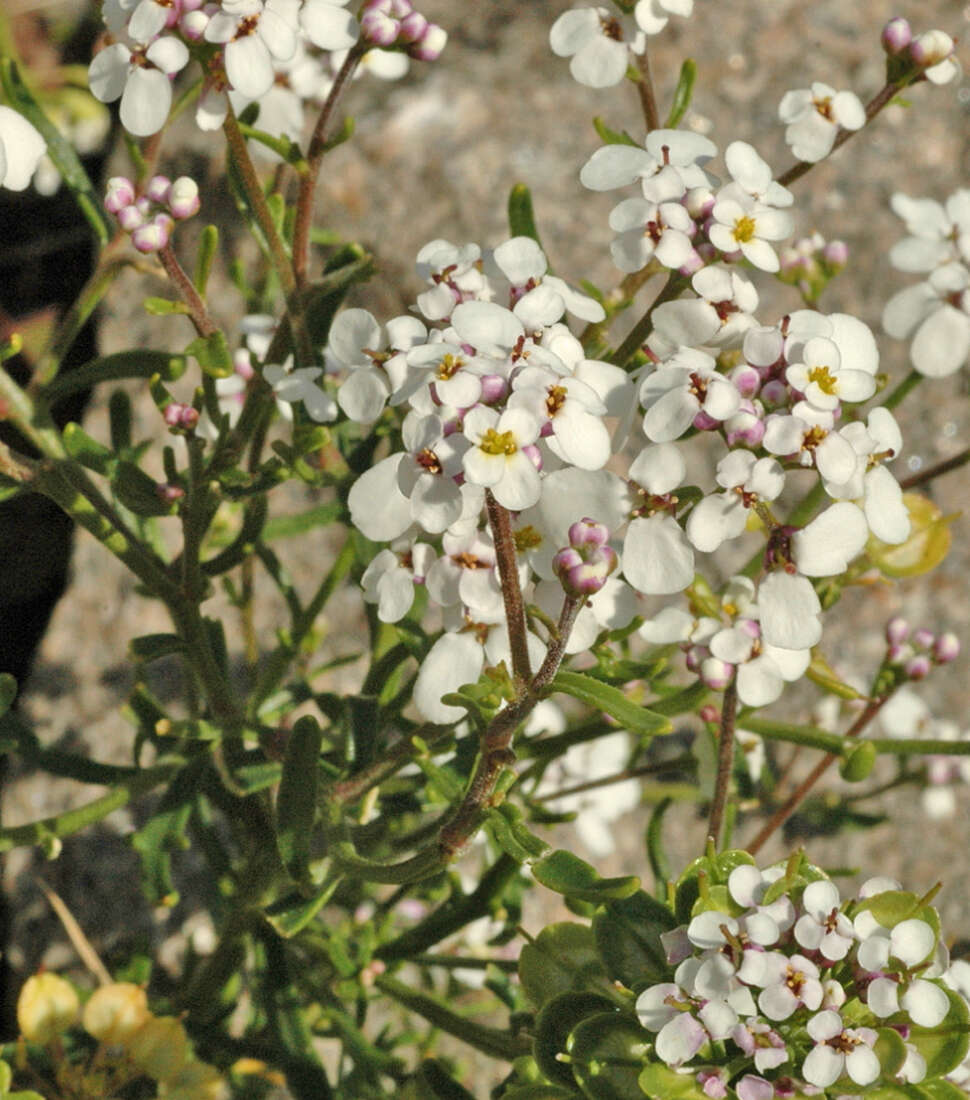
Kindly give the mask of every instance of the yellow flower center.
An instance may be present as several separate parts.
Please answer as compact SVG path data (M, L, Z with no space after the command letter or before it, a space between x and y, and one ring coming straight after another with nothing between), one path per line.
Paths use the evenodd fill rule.
M443 357L438 366L437 371L437 377L441 380L449 380L464 364L463 358L449 353Z
M836 395L837 387L836 379L827 366L818 366L812 368L808 374L809 380L814 383L825 393L830 396Z
M554 417L562 408L565 402L567 395L567 390L562 386L556 385L548 388L545 405L547 414L550 418Z
M489 428L484 434L479 444L480 449L488 455L503 455L510 456L515 454L518 449L514 434L510 431L500 433L493 428Z
M733 231L733 236L738 243L747 243L754 237L756 226L754 219L746 215L736 220Z

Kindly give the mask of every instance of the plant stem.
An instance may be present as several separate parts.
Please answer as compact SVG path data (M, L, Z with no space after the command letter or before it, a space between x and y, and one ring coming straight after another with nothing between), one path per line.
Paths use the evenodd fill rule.
M505 608L514 679L520 691L528 683L532 675L528 649L526 617L519 580L519 575L510 512L496 501L490 490L486 489L485 494L486 507L489 523L493 536L499 575Z
M717 847L719 841L732 777L737 701L736 677L732 678L724 692L721 710L715 790L709 817L708 836Z
M648 50L645 48L642 54L636 56L636 64L640 74L640 78L636 85L646 128L648 133L660 128L660 121L650 68Z
M745 849L755 856L776 830L784 824L801 803L817 782L841 755L835 752L829 752L817 763L815 767L776 811ZM844 736L846 740L857 737L878 713L890 696L886 695L880 698L870 700Z
M532 801L545 802L575 794L582 793L627 780L693 766L697 763L691 754L685 754L680 757L658 763L624 769L605 777L587 781L546 793L531 795Z
M193 283L178 261L170 243L158 251L158 257L169 278L182 300L189 310L189 316L199 336L206 339L218 332L218 328L210 317L206 306Z
M358 42L349 52L336 77L313 130L307 153L307 169L301 178L294 225L293 246L293 270L297 286L304 287L308 282L309 259L309 247L315 195L322 159L325 153L329 127L336 107L360 60L366 51L368 45Z
M672 273L658 296L610 358L612 362L624 369L650 334L652 325L652 316L655 309L660 305L677 297L690 281L686 278Z

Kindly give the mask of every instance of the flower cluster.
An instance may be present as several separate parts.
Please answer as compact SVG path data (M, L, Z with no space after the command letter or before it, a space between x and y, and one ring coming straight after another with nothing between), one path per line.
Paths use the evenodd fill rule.
M134 248L143 253L153 253L168 247L175 222L194 216L200 208L199 188L195 181L189 177L184 176L172 181L161 174L150 179L141 194L137 193L134 183L126 177L112 177L108 182L104 208L117 218L119 225L130 234Z
M891 199L892 210L903 220L910 235L894 245L889 254L890 262L901 271L926 275L924 280L893 295L885 305L882 321L885 332L897 339L911 338L910 357L916 370L926 376L936 378L948 376L960 369L970 356L970 189L960 189L942 204L928 198L915 199L898 192Z
M834 1096L876 1083L916 1083L955 1069L960 1052L945 1066L938 1065L936 1030L948 1019L957 1029L968 1018L965 1000L948 991L948 955L939 938L939 917L926 900L903 891L897 882L885 878L869 879L854 898L843 899L834 883L798 857L763 871L746 861L734 867L721 888L701 884L690 922L662 935L674 981L650 985L639 993L635 1007L642 1025L654 1035L654 1057L683 1074L692 1074L711 1098L727 1096L728 1081L740 1100L762 1100L835 1088Z
M446 32L416 11L409 0L368 0L358 19L346 9L347 0L223 0L219 3L200 0L106 0L102 13L114 40L97 55L89 67L90 90L105 104L119 99L122 125L135 136L149 136L162 128L171 112L173 78L195 58L205 71L205 84L196 109L196 121L204 131L221 127L231 104L238 110L251 103L260 103L260 129L274 136L300 137L305 103L321 100L351 48L359 55L391 49L402 59L369 66L385 77L402 76L409 56L426 61L436 60L445 46Z

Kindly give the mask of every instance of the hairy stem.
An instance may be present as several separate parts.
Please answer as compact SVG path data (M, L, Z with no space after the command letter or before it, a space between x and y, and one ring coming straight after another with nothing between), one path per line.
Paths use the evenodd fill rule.
M531 668L527 640L527 630L525 610L519 580L518 567L509 511L496 501L490 490L485 490L485 500L489 523L493 536L499 575L505 608L514 679L520 689L531 680Z
M731 782L733 762L737 700L736 678L732 677L731 681L725 689L722 703L718 745L717 767L715 789L710 811L708 830L708 837L718 846Z

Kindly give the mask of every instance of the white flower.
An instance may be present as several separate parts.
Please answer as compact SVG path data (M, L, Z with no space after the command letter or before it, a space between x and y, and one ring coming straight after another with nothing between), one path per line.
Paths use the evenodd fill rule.
M730 452L717 464L716 479L726 492L708 495L696 504L688 518L687 535L694 547L703 552L713 552L725 541L739 536L745 529L750 509L760 502L775 500L784 489L785 475L780 464L773 458L759 459L749 451L739 449Z
M815 590L807 577L780 569L769 574L760 584L758 602L762 635L766 642L784 649L807 649L817 644L822 632L819 617L821 605Z
M258 0L259 6L255 11L245 10L245 14L233 14L223 3L223 10L214 14L205 29L205 41L224 45L223 57L226 74L232 87L250 99L260 99L272 86L275 78L274 61L284 62L293 58L297 48L297 16L300 0L266 0L265 5Z
M552 50L558 57L571 57L570 72L577 82L596 89L614 86L624 78L629 62L631 48L636 53L643 51L643 36L638 32L630 43L624 40L624 27L620 19L603 7L587 7L565 12L551 25L549 42Z
M745 332L755 324L753 313L759 304L757 290L742 272L722 264L713 264L702 269L693 276L690 284L699 297L680 299L660 304L653 313L654 330L648 341L650 348L659 358L664 359L683 347L699 347L703 345L718 347L734 347L740 342Z
M954 262L938 268L931 273L928 280L903 289L891 297L884 308L882 322L887 334L899 340L911 336L910 356L915 370L927 377L940 378L954 374L970 356L970 272L963 264Z
M361 579L361 584L365 601L378 604L378 618L383 622L391 623L399 621L409 611L414 599L415 584L422 582L435 558L435 551L426 544L412 544L408 541L401 546L382 550L369 564Z
M823 577L839 575L862 550L868 537L869 530L863 511L854 504L842 500L830 506L805 527L795 533L792 538L792 557L800 572L809 577Z
M960 189L953 193L943 205L929 198L913 198L899 191L892 196L890 204L894 212L905 222L907 231L911 234L893 246L889 254L890 261L897 269L908 272L929 272L946 263L960 260L970 263L970 189Z
M774 174L771 168L750 144L740 141L730 143L725 151L724 160L734 183L723 186L718 193L718 198L748 198L772 207L786 207L793 204L794 196L788 189L774 180Z
M768 241L782 240L790 235L793 223L790 215L773 207L764 205L751 198L741 199L729 196L718 198L712 211L714 220L708 230L708 236L714 247L727 254L739 252L756 267L769 272L777 272L780 266L777 256Z
M810 89L800 89L787 92L779 104L779 117L787 126L784 139L792 148L793 154L800 160L814 163L824 158L831 152L839 129L854 131L864 127L866 119L864 106L853 92L839 92L823 83L815 82Z
M810 883L805 889L801 903L804 913L794 925L794 936L799 945L810 951L818 951L821 956L830 963L844 959L856 938L852 923L840 909L840 898L837 888L828 879Z
M622 271L630 273L641 270L652 258L667 268L676 269L683 265L692 254L691 236L694 230L694 224L686 208L678 201L649 200L644 198L635 197L623 201L610 212L609 225L619 235L610 245L615 265Z
M25 190L46 150L46 143L34 126L17 112L7 106L0 106L0 186L17 191Z
M707 138L689 131L661 129L648 134L643 148L622 143L606 145L595 152L580 171L580 182L589 189L596 191L612 190L640 180L644 198L658 202L658 195L684 194L687 190L711 185L712 179L701 166L717 154L717 147Z
M758 1007L772 1021L786 1020L802 1005L813 1012L821 1006L823 998L823 988L819 978L819 968L808 959L798 954L788 956L779 952L769 952L764 962L764 979L761 983L764 987L758 998Z
M109 103L121 97L120 117L122 124L128 132L138 137L153 135L163 126L168 116L172 100L171 78L187 64L190 55L184 43L172 36L163 36L146 45L141 43L131 48L119 42L108 46L96 55L88 69L89 84L92 93L100 102Z
M816 1044L805 1059L802 1070L805 1080L819 1088L826 1089L833 1084L845 1073L858 1085L868 1085L877 1079L881 1072L880 1062L872 1048L876 1038L876 1032L868 1028L845 1028L840 1015L831 1009L816 1014L807 1024L807 1032Z
M689 18L693 10L693 0L639 0L634 10L634 17L641 30L648 35L653 35L661 32L668 22L671 14Z
M509 240L498 246L493 253L494 262L511 285L515 302L513 311L529 332L550 326L561 319L563 312L567 311L585 321L595 323L605 319L605 310L596 300L575 290L558 277L547 274L548 260L537 242L528 237L520 236Z
M842 366L842 356L836 344L831 340L824 337L813 337L805 342L801 350L804 361L791 363L786 372L786 379L814 408L827 412L835 410L841 401L859 402L868 399L875 391L876 384L874 376L866 370L846 368Z
M440 418L433 415L423 416L413 411L406 416L402 426L403 440L407 453L402 456L397 471L398 488L410 500L413 519L426 531L438 535L461 517L463 503L461 489L456 480L462 469L462 457L469 445L467 439L457 431L446 436Z
M601 418L608 411L593 389L574 377L555 376L543 367L525 367L517 377L506 407L526 409L543 427L544 438L557 457L581 469L594 470L602 468L610 458L611 450L609 433Z
M518 511L537 503L541 493L541 480L533 458L524 448L530 447L539 436L540 422L524 408L510 408L500 414L490 407L476 406L464 418L463 432L473 446L463 455L463 465L466 478L473 483L490 489L498 502L507 508Z
M329 422L335 420L337 415L337 406L332 396L318 386L315 380L323 374L323 369L319 367L308 367L291 370L289 358L285 365L268 365L263 367L262 373L265 380L273 389L278 402L294 403L302 402L309 416L317 422Z
M683 350L645 376L641 384L639 398L641 405L647 410L643 425L645 435L654 442L669 442L677 439L691 426L698 414L703 413L714 421L722 421L737 412L742 398L731 381L716 371L714 360L704 352L688 348Z

